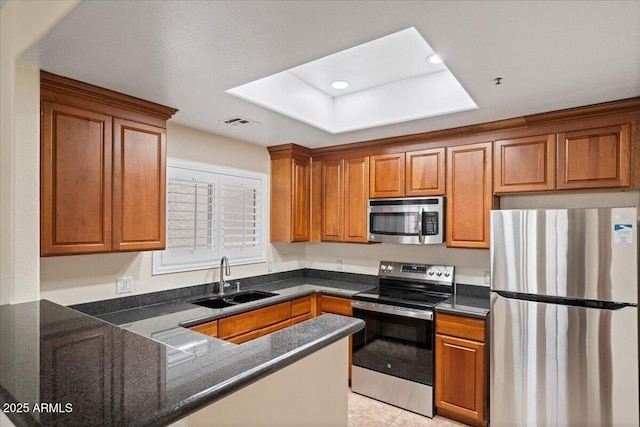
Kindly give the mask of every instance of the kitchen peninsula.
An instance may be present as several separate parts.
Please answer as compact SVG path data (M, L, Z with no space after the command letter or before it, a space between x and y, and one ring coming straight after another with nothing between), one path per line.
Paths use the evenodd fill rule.
M280 425L297 425L313 423L347 424L347 337L363 327L363 321L342 316L326 314L240 345L204 336L198 346L177 348L140 335L69 308L44 300L20 304L0 306L1 343L0 398L4 412L15 425L166 425L182 419L178 425L196 425L206 419L207 425L224 424L226 416L238 423L250 422L258 417ZM273 381L279 382L282 393L260 393ZM299 388L312 381L315 387L305 387L305 393L298 393ZM215 411L215 418L211 417L209 411Z

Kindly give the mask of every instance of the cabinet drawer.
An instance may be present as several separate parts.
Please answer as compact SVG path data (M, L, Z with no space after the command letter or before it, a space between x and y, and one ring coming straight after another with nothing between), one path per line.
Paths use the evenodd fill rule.
M353 315L352 314L351 300L349 299L322 295L321 298L320 311L323 313L331 313L349 316Z
M291 314L292 317L297 317L309 313L311 313L312 309L312 296L307 296L309 297L300 298L292 301Z
M436 318L436 333L468 339L480 342L485 342L485 338L486 334L485 329L485 321L481 319L478 319L441 313L437 313Z
M223 339L235 336L259 329L291 318L291 302L289 301L275 305L255 310L219 320L218 329L218 334L219 338Z
M314 317L312 313L309 313L295 317L292 318L292 325L294 325L303 321L311 319Z
M217 337L218 326L218 322L217 320L215 321L209 322L191 327L188 329L213 337Z
M225 340L235 344L241 344L257 338L261 336L260 334L260 330L255 330L229 338Z
M259 336L263 336L271 333L285 328L291 326L292 322L291 319L287 319L287 320L280 322L262 329L259 332Z

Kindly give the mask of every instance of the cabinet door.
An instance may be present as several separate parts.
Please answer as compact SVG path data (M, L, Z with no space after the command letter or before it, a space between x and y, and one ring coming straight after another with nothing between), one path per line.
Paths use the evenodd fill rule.
M436 378L435 391L436 405L440 414L451 417L455 414L483 422L485 418L485 400L486 378L485 347L484 343L437 334L436 339ZM463 418L461 420L468 421Z
M311 167L309 161L296 158L292 158L292 185L291 183L292 192L291 196L292 200L292 220L291 231L292 229L291 241L308 241L310 236L310 179Z
M621 125L587 130L558 133L558 162L557 189L603 188L614 187L628 187L630 183L630 125Z
M321 313L331 313L349 316L353 315L352 314L351 300L346 298L336 297L324 295L321 295L320 300L320 307L317 311Z
M114 122L114 133L113 202L113 250L160 250L165 248L166 190L166 134L165 129L116 118Z
M75 254L105 252L111 250L111 208L112 124L109 116L46 101L42 103L41 146L41 255Z
M447 184L446 217L447 247L489 248L489 213L492 207L492 197L491 142L481 143L447 148Z
M406 197L425 196L445 195L445 148L443 148L407 152L405 156L406 170L406 184L405 193Z
M71 413L44 413L40 415L40 425L54 425L63 426L78 425L79 420L89 420L96 425L115 425L111 396L118 396L122 390L112 390L113 364L111 326L88 328L81 331L65 331L63 326L73 323L60 321L62 330L51 336L43 336L40 349L40 402L57 403L71 402L73 406ZM78 399L78 392L82 390L82 399Z
M342 241L343 237L343 218L344 214L343 209L344 194L343 185L343 176L344 160L337 160L335 161L322 161L322 219L322 232L321 239L324 241Z
M494 145L494 192L499 193L554 190L555 186L555 160L556 134L543 135L496 141Z
M360 158L348 159L344 161L344 242L361 242L365 243L368 241L367 224L367 213L369 190L369 157L362 157Z
M399 153L395 154L378 155L370 157L370 198L399 197L404 196L405 180L405 157L404 153Z

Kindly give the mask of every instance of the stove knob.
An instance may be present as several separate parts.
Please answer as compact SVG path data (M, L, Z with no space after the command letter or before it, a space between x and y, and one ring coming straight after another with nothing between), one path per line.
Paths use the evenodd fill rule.
M441 276L442 274L442 270L438 270L440 269L436 270L436 274L437 276Z
M434 274L434 270L430 268L427 272L428 274L428 275L432 276Z
M445 277L449 277L451 275L450 271L446 270L445 269L444 275Z
M393 272L394 268L393 265L389 265L387 268L389 272Z
M381 265L380 269L384 272L385 271L387 270L387 266L385 265Z

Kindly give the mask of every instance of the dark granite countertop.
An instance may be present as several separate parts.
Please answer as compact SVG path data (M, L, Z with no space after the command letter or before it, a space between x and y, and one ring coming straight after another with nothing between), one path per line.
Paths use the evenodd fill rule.
M435 309L438 312L453 314L483 319L486 318L490 311L490 301L489 297L475 296L455 295L438 304Z
M372 284L368 282L358 282L312 277L294 277L267 283L244 287L241 291L252 289L276 293L278 295L259 300L218 309L204 307L189 303L205 296L215 296L213 293L196 297L188 297L183 299L128 309L102 313L93 313L95 317L120 326L128 330L182 350L186 348L197 348L198 342L207 341L219 341L214 338L209 338L185 328L232 315L252 310L320 292L324 294L345 297L349 297L358 292L372 288ZM227 291L225 295L230 298L235 292Z
M330 314L326 314L239 345L211 338L178 327L177 323L166 322L166 330L155 330L169 346L69 308L43 300L29 303L0 306L0 400L7 416L18 426L49 425L80 426L95 425L166 425L322 348L361 329L365 323L361 320ZM191 311L178 310L149 320L160 319Z

